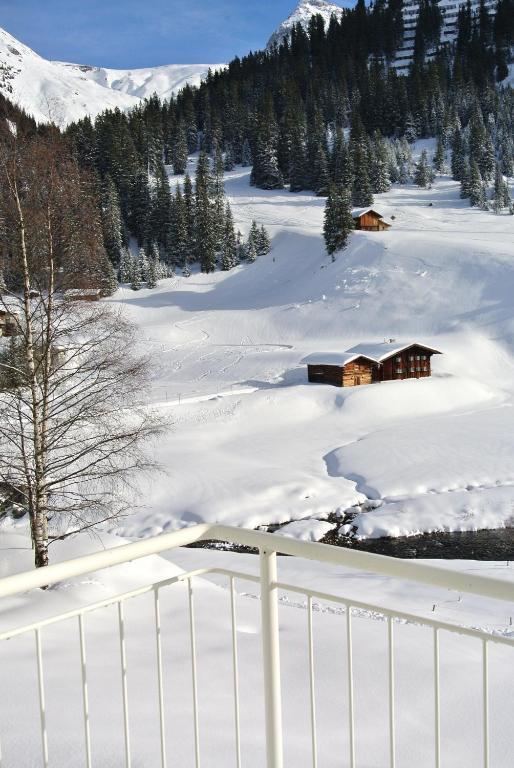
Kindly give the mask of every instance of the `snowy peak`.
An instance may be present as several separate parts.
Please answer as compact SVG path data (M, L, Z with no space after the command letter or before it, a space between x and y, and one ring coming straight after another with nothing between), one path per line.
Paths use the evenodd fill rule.
M0 92L41 123L52 122L61 127L86 116L93 118L105 110L118 108L123 111L135 106L155 93L163 99L169 98L187 84L198 85L208 72L209 68L216 69L224 65L171 65L145 69L125 70L115 70L46 60L4 30L0 29Z
M294 26L299 23L306 29L307 29L312 16L321 15L327 27L333 14L340 20L344 10L339 6L325 0L300 0L298 6L290 15L287 20L282 23L273 34L268 42L268 48L278 45L282 42L284 38L289 36Z

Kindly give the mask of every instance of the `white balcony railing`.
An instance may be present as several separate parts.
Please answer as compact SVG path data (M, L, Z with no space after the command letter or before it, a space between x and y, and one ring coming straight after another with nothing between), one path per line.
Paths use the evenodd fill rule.
M43 646L44 634L76 619L80 658L80 696L84 732L77 738L83 751L80 759L68 764L93 766L91 713L88 691L88 664L84 624L86 617L110 606L116 609L119 659L109 658L107 664L120 665L124 739L124 749L115 765L132 767L130 706L128 680L126 605L144 594L153 596L153 625L159 721L159 765L163 768L177 764L167 749L167 717L163 675L163 651L164 633L161 621L160 600L163 589L181 583L186 584L190 651L194 747L193 763L199 768L202 757L200 740L197 629L195 618L195 579L211 573L226 578L230 596L232 676L233 698L233 722L226 723L226 728L234 728L234 756L222 754L219 763L210 755L206 756L209 765L242 767L240 714L241 696L238 650L237 594L236 586L240 581L260 584L260 608L265 719L266 763L269 768L280 768L284 765L279 614L279 592L303 596L307 610L307 668L303 671L308 679L310 718L310 754L308 762L315 768L318 764L317 712L313 630L313 610L315 606L331 604L346 615L346 691L348 720L340 725L347 731L348 754L337 764L356 768L354 659L358 649L353 637L354 615L363 611L382 617L387 627L387 677L388 765L394 768L397 763L395 652L396 625L400 622L428 628L432 635L433 651L433 748L436 768L446 763L441 753L441 691L440 636L444 633L472 638L479 644L481 672L481 766L490 766L490 702L488 652L491 644L501 644L512 649L514 644L508 637L399 610L389 609L343 596L312 590L309 586L281 583L277 573L277 553L350 568L491 599L514 603L514 584L507 581L436 567L416 561L404 561L256 532L219 526L199 526L57 564L42 571L35 571L0 579L0 600L21 595L33 589L54 584L207 539L230 542L256 548L260 553L260 575L221 568L204 569L178 575L96 603L1 632L0 642L32 634L35 638L34 661L37 672L38 723L24 722L19 738L28 738L30 729L37 728L41 733L41 765L47 768L54 765L49 743ZM5 768L25 768L28 762L6 763ZM0 720L0 767L4 768L1 751L2 725Z

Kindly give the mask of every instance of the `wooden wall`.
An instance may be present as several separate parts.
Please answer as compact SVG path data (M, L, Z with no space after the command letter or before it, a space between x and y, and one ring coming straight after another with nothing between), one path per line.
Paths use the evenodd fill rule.
M360 230L375 231L380 231L389 229L389 225L381 219L375 215L370 212L364 214L356 220L356 229Z

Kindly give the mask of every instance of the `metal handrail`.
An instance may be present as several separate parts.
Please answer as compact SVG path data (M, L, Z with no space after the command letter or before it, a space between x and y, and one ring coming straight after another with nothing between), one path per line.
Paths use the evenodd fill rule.
M514 647L514 642L508 637L491 635L482 629L461 626L316 590L279 581L277 571L278 553L451 590L514 603L514 584L500 579L461 572L416 561L405 561L343 548L291 539L279 535L222 526L205 524L81 557L45 568L0 579L0 598L10 597L67 580L202 541L227 541L259 550L260 576L223 568L202 568L141 587L85 606L0 633L0 642L30 632L35 632L40 704L43 766L49 768L49 758L41 634L45 627L73 618L79 618L86 756L86 768L92 768L86 657L84 641L84 618L86 614L117 604L121 663L126 767L131 766L131 749L129 728L124 608L124 602L148 593L154 593L162 768L167 768L159 595L162 588L183 582L188 586L194 715L195 763L200 766L195 616L194 611L193 579L209 574L218 574L228 578L230 587L236 735L236 765L240 768L241 762L235 588L235 580L245 580L260 584L262 646L267 767L283 768L283 740L280 665L279 619L280 590L305 596L308 619L309 670L313 768L317 765L316 710L312 621L314 599L339 605L346 615L350 753L350 766L355 767L353 654L352 645L352 611L362 610L384 618L388 626L389 722L391 766L395 764L395 724L394 621L405 621L423 625L433 631L436 763L440 766L441 740L439 632L447 631L472 637L482 642L484 767L489 766L489 732L488 645L492 642Z

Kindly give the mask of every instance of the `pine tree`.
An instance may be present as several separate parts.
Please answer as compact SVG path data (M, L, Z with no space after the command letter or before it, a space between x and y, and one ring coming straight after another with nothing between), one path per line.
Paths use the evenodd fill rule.
M148 289L153 289L157 287L157 283L159 271L159 263L156 257L152 256L148 262L148 268L147 272L146 285Z
M243 143L242 152L242 163L241 163L243 167L247 167L252 166L253 162L253 156L250 144L248 138L245 138Z
M149 263L147 254L146 249L143 247L139 249L138 258L138 272L140 276L141 281L146 282L148 277Z
M102 222L104 243L106 251L113 265L119 265L121 257L124 242L122 216L118 192L111 176L109 174L104 181L102 196Z
M228 172L232 171L235 167L234 152L231 144L228 144L225 151L224 162L224 170Z
M123 248L121 254L119 266L118 275L120 283L126 284L131 282L132 278L132 258L130 253L127 248Z
M180 122L177 128L172 147L172 162L174 173L182 175L186 172L188 159L188 148L187 137L185 127L183 122Z
M496 169L492 205L493 210L496 214L500 214L504 208L510 209L511 201L509 187L505 181L500 167L498 165Z
M380 135L375 136L371 161L370 174L373 193L379 194L384 193L390 190L391 184L389 173L389 155L386 144Z
M197 259L200 263L202 272L208 273L216 270L216 259L219 231L215 215L215 208L213 200L213 182L209 159L205 152L201 152L198 162L196 178L195 203L195 247Z
M271 241L268 233L264 226L262 225L259 231L258 237L256 243L258 256L264 256L270 253L271 249Z
M366 148L360 142L355 148L353 154L353 159L354 177L352 194L353 204L357 207L367 207L373 205L373 195L369 173L368 153Z
M251 178L251 184L265 190L283 189L284 181L278 162L278 145L279 133L272 102L271 96L268 95L260 112L257 126L255 148Z
M486 194L482 178L478 164L476 160L472 160L470 167L469 196L470 204L476 207L484 208L486 204Z
M465 148L461 130L456 130L454 136L452 144L452 157L451 164L452 176L454 180L463 182L463 180L466 169L466 159Z
M440 174L444 173L445 159L445 150L444 143L441 137L438 137L436 152L433 159L433 166L435 171Z
M227 202L224 220L224 230L221 254L221 267L223 271L229 271L237 265L238 261L237 243L232 212L229 203Z
M139 258L132 258L131 271L131 289L135 291L139 291L142 286L142 278L140 265Z
M348 243L349 235L354 228L354 223L351 212L351 197L348 190L331 186L325 209L324 232L325 243L328 254L332 256L332 260L335 261L335 253L345 248Z
M429 165L427 151L423 149L420 159L416 165L414 180L416 185L422 188L430 188L434 180L434 173Z
M255 243L249 240L246 246L245 250L245 254L246 260L250 263L254 263L256 260L258 255Z

